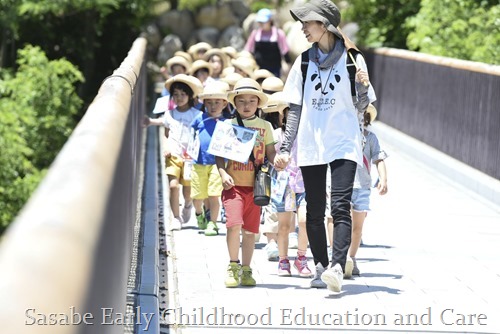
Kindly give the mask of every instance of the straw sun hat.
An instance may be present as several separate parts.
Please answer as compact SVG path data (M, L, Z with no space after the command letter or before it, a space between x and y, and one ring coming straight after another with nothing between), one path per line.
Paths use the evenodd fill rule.
M250 58L244 57L239 57L231 60L232 65L237 68L241 70L247 75L251 78L253 77L253 73L257 66L254 60Z
M370 115L370 123L374 122L377 116L377 111L375 107L370 103L367 108L366 113Z
M170 73L172 73L172 66L176 65L180 65L184 67L187 73L190 69L190 62L183 57L181 56L174 56L167 60L166 65Z
M195 77L189 75L183 74L178 74L168 79L165 83L165 87L169 92L171 85L175 82L181 82L187 85L193 90L194 94L194 96L197 96L202 93L203 89L203 86L199 79Z
M261 110L265 113L269 113L278 112L283 115L283 110L288 107L289 107L289 104L285 101L284 94L283 92L276 92L268 96L270 97L269 98L266 105Z
M219 80L219 81L223 81L227 83L231 86L234 86L238 80L243 79L244 77L237 73L233 72L228 74Z
M229 59L231 58L221 49L217 48L213 48L209 50L204 54L203 59L208 62L209 62L210 58L215 55L219 56L221 58L223 67L225 67L229 65L230 63Z
M213 68L211 64L204 60L199 59L199 60L194 61L191 66L189 73L192 75L193 75L199 70L205 68L208 70L209 76L211 76L213 71Z
M228 96L229 86L226 82L220 81L215 81L206 86L205 87L203 91L199 96L200 101L201 100L208 99L222 99L226 101L228 100Z
M271 94L275 92L282 91L284 87L284 83L283 82L280 78L274 76L264 79L261 85L263 90L266 94Z
M235 97L239 95L248 94L257 96L259 98L259 102L258 107L261 108L266 105L268 100L268 96L263 92L259 84L255 80L248 78L244 78L237 81L234 87L233 91L229 92L228 97L228 101L235 106L234 101Z

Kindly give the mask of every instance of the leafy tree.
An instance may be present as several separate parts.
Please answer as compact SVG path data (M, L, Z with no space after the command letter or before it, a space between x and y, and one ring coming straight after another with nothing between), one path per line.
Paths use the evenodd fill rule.
M350 0L349 4L342 14L342 22L357 22L359 26L359 30L356 36L357 44L367 47L389 47L406 49L406 39L411 30L405 23L408 18L418 14L419 8L420 0Z
M18 70L13 76L9 71L3 70L0 74L0 144L2 150L0 157L0 232L9 224L34 190L75 126L74 116L82 105L82 101L77 95L75 89L76 83L83 81L83 75L70 63L64 59L49 61L39 47L28 46L19 51L18 64Z
M439 1L427 0L422 0L420 12L410 20L408 26L415 30L408 37L408 45L410 49L431 54L494 64L500 64L500 5L498 0L443 0Z

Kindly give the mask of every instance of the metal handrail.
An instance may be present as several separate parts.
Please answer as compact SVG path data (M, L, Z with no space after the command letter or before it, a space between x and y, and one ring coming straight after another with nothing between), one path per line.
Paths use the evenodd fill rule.
M132 229L136 216L138 166L143 153L142 144L141 114L145 103L145 84L144 63L147 41L142 37L135 40L127 56L117 70L103 82L95 99L50 168L46 176L19 215L6 232L0 245L0 321L2 333L123 333L123 326L109 326L110 321L119 322L119 312L125 314L126 286L129 267Z

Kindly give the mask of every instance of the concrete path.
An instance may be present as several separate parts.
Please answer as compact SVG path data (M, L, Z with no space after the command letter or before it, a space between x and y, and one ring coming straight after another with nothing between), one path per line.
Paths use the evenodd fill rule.
M417 148L400 145L408 138L379 123L374 132L383 131L380 143L390 156L386 162L389 178L389 193L383 197L372 191L372 210L365 223L363 243L357 255L361 276L351 280L345 280L342 293L334 294L327 290L309 288L309 279L299 278L292 267L293 277L277 277L277 262L268 262L264 251L265 237L256 246L252 266L257 283L257 287L228 289L224 285L228 257L225 240L225 224L219 224L221 233L215 237L206 237L197 230L194 218L181 230L167 235L169 291L168 308L161 319L170 325L169 331L173 333L296 333L313 331L332 331L358 333L372 331L382 333L500 333L500 203L492 203L444 175L429 163L425 164L415 158ZM490 185L498 191L498 180L490 180ZM295 250L290 250L289 256L295 256ZM310 268L314 266L309 252ZM458 162L453 168L462 168Z

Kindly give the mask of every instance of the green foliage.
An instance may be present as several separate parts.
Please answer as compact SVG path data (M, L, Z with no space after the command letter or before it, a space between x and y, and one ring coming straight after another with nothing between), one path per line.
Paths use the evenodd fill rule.
M75 92L75 84L84 80L82 74L70 63L64 59L49 61L39 47L28 46L19 51L18 61L19 69L14 75L7 71L2 71L0 81L0 146L2 150L0 157L0 232L12 220L38 184L47 169L69 136L75 125L74 116L82 105L82 101Z
M356 37L357 45L368 47L381 47L381 46L406 49L406 40L407 36L410 32L409 28L405 25L406 20L410 17L418 13L420 0L349 0L349 6L342 12L342 23L357 22L359 27Z
M185 10L183 9L189 10L195 12L199 9L204 6L217 4L217 0L179 0L178 3L178 9L181 10Z
M409 26L415 30L408 37L408 45L410 49L426 53L493 64L500 64L500 5L498 1L472 0L443 0L439 1L427 0L422 0L420 13L409 21Z

